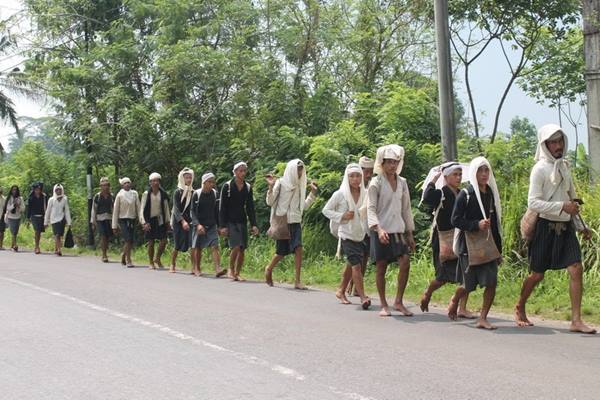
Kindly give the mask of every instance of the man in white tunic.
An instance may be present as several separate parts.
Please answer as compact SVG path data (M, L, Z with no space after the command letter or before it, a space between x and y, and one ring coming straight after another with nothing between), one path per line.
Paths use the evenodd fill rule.
M530 275L524 281L521 293L515 308L515 319L518 326L524 327L533 325L526 315L526 303L538 283L542 281L547 270L566 268L570 276L571 320L570 331L594 334L596 330L584 324L581 318L581 306L583 287L583 272L581 250L575 231L581 231L586 241L590 239L590 232L582 222L579 212L579 207L568 163L565 157L568 147L567 137L558 125L550 124L542 127L538 132L538 146L535 158L536 163L531 172L528 205L529 209L538 214L535 230L529 246Z
M408 280L410 265L410 252L415 250L416 245L413 237L414 225L408 186L406 180L400 176L403 167L404 149L398 145L387 145L378 148L375 162L374 171L377 176L371 180L368 191L367 211L369 228L371 232L371 245L373 249L376 265L376 282L381 304L380 316L392 316L385 295L385 277L388 264L394 262L398 262L399 266L397 294L392 308L407 316L414 315L403 305L403 296Z

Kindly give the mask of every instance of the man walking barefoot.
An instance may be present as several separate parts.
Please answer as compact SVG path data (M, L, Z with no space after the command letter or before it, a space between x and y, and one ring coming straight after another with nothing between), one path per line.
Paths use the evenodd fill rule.
M536 163L531 172L528 205L530 210L539 214L535 227L533 238L529 244L530 275L524 281L519 299L515 307L515 319L518 326L524 327L533 325L526 315L526 303L536 286L542 281L547 270L567 269L570 277L569 287L572 311L570 331L595 334L596 330L586 325L581 318L581 307L583 287L583 269L580 245L574 231L578 230L582 232L584 239L589 240L591 236L590 232L581 222L579 215L579 207L568 163L565 159L568 147L568 140L560 126L551 124L542 127L538 133L538 146L535 158Z

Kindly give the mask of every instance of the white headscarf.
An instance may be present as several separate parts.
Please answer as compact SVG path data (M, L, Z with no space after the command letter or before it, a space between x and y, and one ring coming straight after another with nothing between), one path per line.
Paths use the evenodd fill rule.
M398 145L394 144L390 144L378 148L374 165L374 173L380 175L383 173L382 165L385 159L391 159L399 161L396 173L399 174L401 173L403 166L405 152L404 148Z
M374 168L374 160L368 157L364 156L361 156L359 160L359 166L362 168Z
M156 180L160 180L162 179L160 174L155 172L154 172L149 175L149 181Z
M348 210L358 212L362 206L364 202L366 195L366 190L362 182L363 176L362 169L359 164L352 163L346 166L343 178L342 183L339 190L343 193L346 200L348 204ZM349 182L349 175L353 173L359 173L361 177L360 194L358 202L356 204L352 195L351 188Z
M476 175L479 168L486 165L489 169L489 180L488 185L492 191L497 216L498 228L501 232L501 222L502 212L499 194L494 174L491 166L488 160L484 157L479 156L472 160L469 167L468 176L469 176L468 181L473 186L474 192L482 213L485 219L486 213L481 199L481 195Z
M570 190L572 177L569 170L570 164L565 158L568 148L568 138L559 125L553 124L548 124L541 127L538 131L538 143L534 161L543 161L553 164L553 171L550 176L550 181L554 186L561 185L565 188L565 191ZM554 158L548 149L546 143L550 139L555 140L561 137L559 136L562 135L564 142L563 156L558 159Z
M64 189L62 185L60 184L55 184L53 188L53 195L52 197L56 200L61 200L64 196ZM56 190L59 189L61 190L61 195L57 195Z
M293 159L287 163L282 179L280 177L281 190L289 191L292 192L298 189L300 190L300 210L304 210L304 200L306 197L307 179L306 168L302 160L298 159ZM302 171L302 175L298 177L298 167L300 166L304 167Z
M125 198L128 203L132 203L136 200L137 196L136 192L130 189L131 190L126 190L122 187L119 192L121 196ZM124 178L119 179L119 182L121 186L122 186L127 183L131 184L131 180L127 177L122 177Z
M192 169L185 167L179 172L178 177L178 188L184 190L181 197L181 201L184 209L187 208L191 201L194 192L193 188L194 172ZM190 185L186 185L184 177L185 174L191 174L192 178Z
M435 183L435 188L440 190L447 185L446 177L450 175L453 172L458 169L462 169L462 183L467 182L469 174L468 172L469 168L469 165L452 161L444 163L438 166L433 167L429 172L423 183L422 188L423 194L422 192L421 203L424 198L425 190L429 184L433 182L433 178L439 173L441 172L441 175Z
M203 173L201 180L202 184L203 184L207 181L211 179L215 179L216 178L214 174L212 172L208 172L204 174Z
M238 168L242 167L246 167L247 169L247 164L245 162L241 161L237 163L233 166L232 173L236 174L235 173L235 172Z

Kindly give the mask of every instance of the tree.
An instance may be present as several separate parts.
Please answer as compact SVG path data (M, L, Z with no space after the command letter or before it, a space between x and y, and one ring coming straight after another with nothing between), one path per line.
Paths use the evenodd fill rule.
M576 24L579 14L579 3L575 0L530 1L526 0L455 0L450 3L450 11L453 20L451 26L451 40L456 53L464 68L465 79L476 137L480 136L480 128L476 118L477 110L469 79L470 67L494 42L499 45L510 72L510 76L500 96L494 116L494 122L491 134L492 144L497 134L500 115L505 101L515 82L521 77L533 71L526 69L533 57L533 53L542 36L548 34L555 38L562 38L570 25Z

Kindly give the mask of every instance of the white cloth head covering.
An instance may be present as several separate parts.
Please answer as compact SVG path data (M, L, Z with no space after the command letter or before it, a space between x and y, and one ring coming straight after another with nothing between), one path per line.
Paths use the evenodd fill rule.
M362 169L359 164L352 163L346 166L343 178L342 183L339 190L343 193L346 200L348 204L348 210L358 212L362 206L365 200L366 194L366 189L362 183L363 175ZM361 177L360 195L358 203L355 203L354 199L352 195L351 188L349 182L349 175L353 173L359 173Z
M184 210L188 206L191 201L194 192L193 188L194 172L191 168L185 167L179 172L178 177L178 188L183 190L181 201L184 206ZM190 174L192 177L191 184L186 186L184 176L186 174Z
M376 157L374 164L374 173L379 175L383 173L382 165L385 159L391 159L399 161L396 173L399 174L401 173L403 167L405 151L403 147L396 144L391 144L378 147Z
M64 189L62 185L60 184L55 184L53 188L53 196L51 196L57 200L58 200L62 199L64 195ZM61 189L61 195L57 195L56 191L57 189Z
M160 180L162 179L160 174L156 172L154 172L149 175L149 181L155 180Z
M472 186L483 216L485 217L486 213L481 199L481 195L476 175L479 168L486 165L489 169L489 179L488 186L491 188L494 200L496 211L499 231L501 232L501 222L502 212L500 198L496 181L492 168L488 160L484 157L480 156L472 160L469 167L468 176L469 176L468 181Z
M441 172L440 178L436 181L435 186L436 189L440 190L447 185L446 176L448 176L457 169L461 169L463 173L462 176L462 183L467 182L469 174L468 172L469 168L469 165L452 161L453 162L447 162L437 166L431 168L428 174L423 183L422 188L423 194L422 192L421 203L423 199L427 186L433 181L433 179L436 175Z
M127 201L127 202L132 203L134 202L136 197L137 197L137 193L134 191L130 189L131 190L126 190L122 187L119 192ZM131 184L131 180L127 177L122 177L124 178L119 179L119 182L121 186L122 186L127 183Z
M567 190L570 190L572 178L569 169L570 164L565 158L568 148L568 138L560 126L555 124L548 124L541 127L538 131L538 143L534 161L542 161L554 164L553 165L553 171L550 176L550 181L554 186L561 185ZM564 142L563 156L558 159L554 158L547 147L546 141L559 139L561 134L562 135Z
M247 169L247 164L245 162L241 161L237 163L236 163L233 168L232 171L235 175L235 171L239 168L242 167L246 167Z
M281 190L290 191L300 190L300 209L303 210L305 202L307 185L307 178L306 169L302 160L298 159L292 159L287 164L282 178L280 178ZM300 166L304 167L302 171L302 175L298 177L298 167Z
M203 185L206 181L207 181L211 179L215 179L216 177L212 172L208 172L204 174L203 174L201 178L201 181Z
M358 163L361 168L374 168L375 161L369 157L363 156L359 158L359 163Z
M110 182L108 178L109 177L101 177L99 183L100 185L105 184L109 184Z

